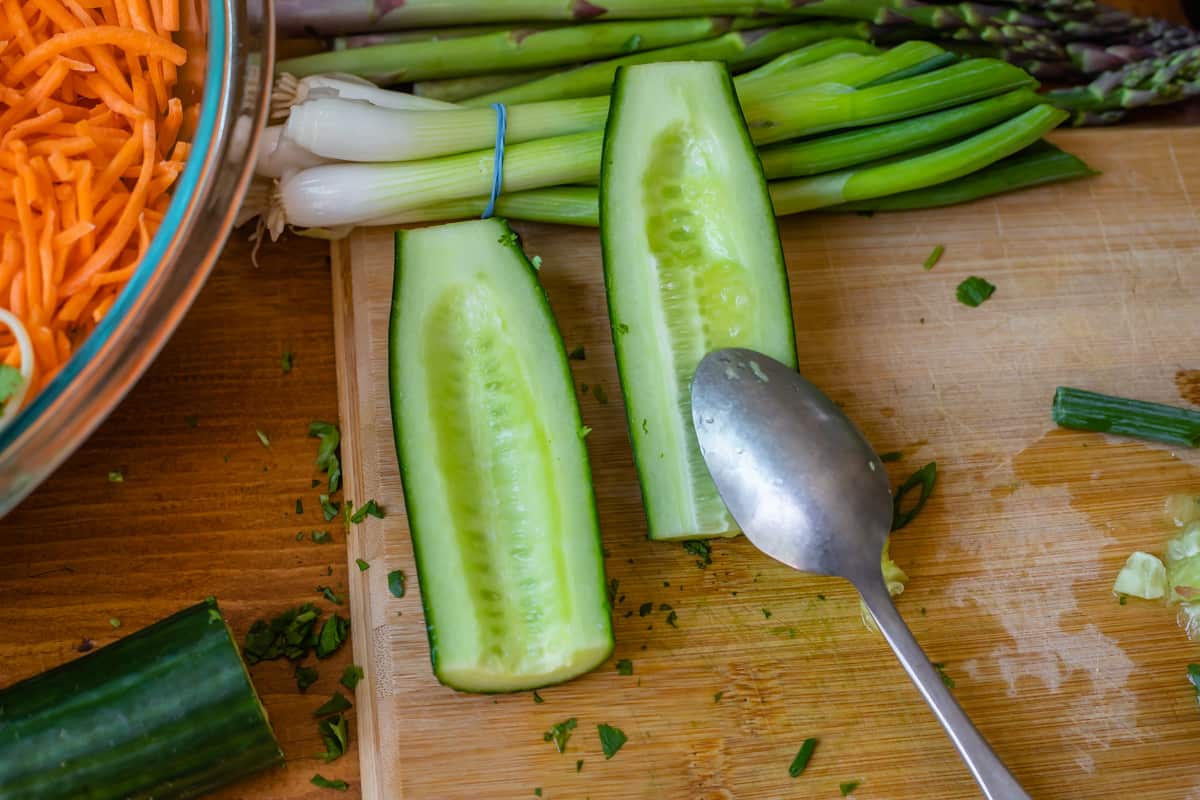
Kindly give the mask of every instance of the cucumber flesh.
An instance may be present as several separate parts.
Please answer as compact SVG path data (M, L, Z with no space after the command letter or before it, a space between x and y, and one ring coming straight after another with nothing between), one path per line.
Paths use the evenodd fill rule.
M113 644L0 692L0 800L116 800L120 798L189 798L204 794L256 771L282 763L284 758L241 660L238 647L221 616L216 601L211 598Z
M530 689L570 679L604 662L613 646L601 546L579 410L563 344L535 272L505 221L492 219L398 232L390 341L391 402L397 446L435 674L445 684L464 691L497 692Z
M699 360L711 350L733 346L753 348L794 367L796 359L787 276L774 216L761 169L725 66L715 62L647 64L622 68L617 75L605 138L601 183L600 220L606 282L615 349L651 539L734 535L739 532L719 497L700 454L690 416L690 382Z

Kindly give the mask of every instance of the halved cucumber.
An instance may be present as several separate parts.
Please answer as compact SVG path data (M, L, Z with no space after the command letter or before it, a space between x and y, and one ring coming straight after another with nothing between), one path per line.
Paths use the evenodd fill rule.
M393 422L435 674L445 684L464 691L497 692L530 689L570 679L602 663L614 647L600 540L581 419L563 344L536 273L506 222L493 218L398 232L396 239L396 264L390 334L390 379Z
M725 66L715 62L647 64L622 68L617 74L605 137L601 179L600 218L605 275L615 349L651 539L733 535L739 532L719 497L700 454L690 416L690 382L699 360L711 350L732 346L753 348L794 367L796 359L787 276L774 216L762 171Z

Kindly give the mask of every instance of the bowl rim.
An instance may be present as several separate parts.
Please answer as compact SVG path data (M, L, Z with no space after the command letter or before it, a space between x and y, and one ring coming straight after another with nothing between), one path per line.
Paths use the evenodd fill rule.
M272 3L263 1L205 0L209 24L200 112L192 147L166 213L144 257L106 315L49 383L0 432L0 517L7 513L72 453L107 416L147 369L183 318L213 268L234 223L251 178L258 139L267 117L273 63L274 39Z

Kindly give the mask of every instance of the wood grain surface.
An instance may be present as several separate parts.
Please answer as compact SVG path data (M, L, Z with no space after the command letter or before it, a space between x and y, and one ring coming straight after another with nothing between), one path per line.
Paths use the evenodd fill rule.
M1063 132L1053 138L1105 173L1095 179L948 209L872 217L810 214L782 223L802 371L843 406L881 452L899 449L905 456L889 466L895 483L931 459L942 474L935 496L916 521L893 539L892 554L912 578L898 605L934 661L944 663L959 699L1036 799L1200 797L1200 712L1184 666L1196 656L1170 611L1156 604L1117 605L1110 583L1130 550L1158 550L1172 529L1162 510L1166 494L1200 490L1200 456L1052 429L1048 401L1059 383L1179 403L1176 372L1196 364L1200 294L1200 138L1193 130L1122 132L1118 151L1111 131ZM544 259L540 274L569 350L584 345L587 360L571 362L586 425L609 578L617 581L614 658L586 677L540 692L497 697L460 694L437 684L431 674L419 596L393 598L384 575L395 568L415 576L390 428L386 360L393 245L388 231L360 231L334 250L346 478L350 495L379 499L389 516L361 527L349 541L349 557L371 561L370 571L350 575L356 660L365 667L371 692L358 692L363 797L392 799L545 797L720 798L834 797L842 781L861 780L856 798L971 798L978 791L881 639L861 625L856 596L846 583L800 575L761 556L743 540L713 542L713 564L704 570L677 544L648 542L613 360L596 232L523 224L524 248ZM996 296L976 310L955 302L954 287L970 274L997 284ZM610 762L599 752L597 723L620 726L630 741ZM821 741L808 772L794 781L786 769L804 737ZM549 726L573 716L579 725L564 755L542 739ZM946 254L930 273L920 265L937 243ZM618 659L631 659L633 675L617 674Z
M214 593L240 636L255 619L311 599L319 582L346 588L345 539L337 529L332 546L295 542L295 532L321 526L310 481L315 443L304 435L309 420L333 418L338 413L330 277L325 243L290 237L262 249L258 270L251 266L243 232L235 234L193 309L155 364L114 413L58 472L0 523L0 591L6 610L5 634L0 637L0 687L77 657L82 637L102 645ZM320 666L321 679L304 697L297 693L289 668L276 662L256 666L252 672L289 760L288 766L237 784L215 797L261 799L359 797L357 745L333 766L313 757L322 749L310 713L332 690L350 654L345 650ZM783 640L771 644L780 664L772 675L736 675L749 691L768 677L780 686L825 680L841 668L855 677L850 703L903 697L903 717L870 725L879 742L864 754L895 765L908 757L916 770L954 776L958 792L968 784L927 719L908 751L892 749L912 716L924 720L886 654L873 649L862 664L845 658L814 673L811 659L791 660L807 647ZM1072 608L1060 617L1067 632L1102 624L1102 634L1145 638L1132 667L1134 686L1170 699L1171 708L1140 720L1192 726L1195 708L1178 676L1179 660L1194 657L1181 643L1168 611L1128 606L1121 617L1090 620ZM1069 498L1094 514L1099 527L1131 525L1101 551L1103 569L1092 568L1056 601L1068 610L1075 593L1107 592L1110 569L1130 546L1156 547L1158 531L1143 541L1131 521L1170 481L1156 479L1152 469L1144 482L1102 484L1113 496ZM1054 643L1048 639L1001 661L985 652L976 669L1008 669L1016 685L1087 685L1088 675L1110 671L1110 651L1092 655L1078 639L1073 669L1043 657ZM899 558L915 574L904 606L931 609L940 577L958 568L960 555L916 566L918 556L949 529L933 526L896 545ZM968 679L952 636L935 639L942 624L932 614L917 632L960 681L958 692L966 703L1007 696L1007 689ZM685 577L684 588L730 580L729 559L746 555L744 542L719 545L713 572L696 572L690 560L670 549L636 566L649 575L665 566ZM823 735L820 757L830 781L850 780L858 771L840 756L834 729L798 726L794 735ZM1159 765L1160 740L1139 741L1129 731L1117 763L1104 762L1118 786L1126 764ZM796 742L779 740L777 719L760 723L776 774ZM1017 500L983 494L969 503L969 519L1009 512ZM1124 0L1117 5L1182 20L1177 0ZM1057 709L1031 708L1026 696L1010 709L1018 722L1037 730ZM715 776L734 767L715 759L709 749L679 753L674 770L705 762ZM467 780L502 767L493 760L458 760L451 771ZM924 258L929 243L947 239L952 228L940 226L894 258ZM587 749L584 771L601 764L589 720L571 747ZM351 781L350 791L341 796L309 785L314 771ZM814 787L782 785L778 796L829 797L838 791L823 780ZM978 537L980 548L999 548L1023 517L1005 517L1009 527ZM847 606L836 614L857 637L846 590L832 587L825 595ZM576 712L558 699L538 717L539 725ZM585 405L585 414L619 423L619 410ZM816 714L835 720L846 696L842 691ZM1058 752L1069 770L1077 757L1048 737L1043 749ZM1094 733L1095 750L1103 754L1113 747L1112 730ZM1154 362L1154 339L1142 338L1133 356ZM282 376L278 360L286 348L295 353L294 372ZM1168 465L1176 486L1192 485L1192 472ZM607 766L632 770L633 744ZM1052 438L1044 448L1063 453L1073 445L1071 436ZM1127 445L1114 464L1145 458L1137 445ZM959 495L947 493L933 509L941 519ZM945 457L928 446L908 457L902 469L926 456ZM1182 781L1174 794L1124 796L1200 796ZM697 720L714 713L698 690ZM506 796L531 797L532 787L514 784ZM633 501L609 496L601 502L618 511ZM1190 728L1174 752L1194 747L1194 728ZM981 612L965 605L952 611L973 621ZM1120 130L1113 130L1114 154L1127 148ZM1184 757L1154 768L1164 779ZM1148 396L1173 399L1156 380ZM125 483L108 484L107 472L122 469ZM254 430L268 432L272 448L263 450ZM1050 556L1065 546L1059 536L1045 545ZM1064 207L1058 211L1069 229L1077 216ZM1045 487L1065 498L1072 494L1064 485ZM293 516L297 497L304 501L305 515ZM962 210L964 218L980 223L977 210ZM552 763L568 773L573 760ZM1116 363L1112 388L1122 388ZM913 442L926 435L913 424ZM898 399L886 407L907 412ZM920 789L903 797L930 797ZM1028 762L1015 761L1023 776ZM849 296L838 307L854 307Z

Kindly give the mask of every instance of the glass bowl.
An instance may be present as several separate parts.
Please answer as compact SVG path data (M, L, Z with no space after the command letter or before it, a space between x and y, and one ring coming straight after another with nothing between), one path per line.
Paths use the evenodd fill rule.
M163 220L144 257L107 314L48 385L27 404L7 427L0 429L0 517L9 511L76 449L122 399L164 346L204 283L232 227L251 176L259 133L265 123L273 57L273 19L269 0L185 0L181 5L181 30L176 40L188 51L188 61L180 71L177 91L188 110L180 137L191 137L192 147Z

